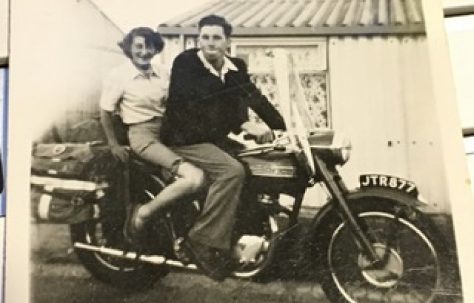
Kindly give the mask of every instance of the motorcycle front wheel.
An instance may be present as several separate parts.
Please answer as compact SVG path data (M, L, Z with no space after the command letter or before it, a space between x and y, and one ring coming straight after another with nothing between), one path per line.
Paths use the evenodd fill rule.
M132 260L127 260L91 251L80 249L75 249L76 255L83 266L95 277L99 280L118 288L133 290L140 290L152 287L157 280L167 274L168 270L166 267L147 264ZM95 219L70 226L70 231L72 243L78 242L95 246L102 246L112 248L120 248L123 244L122 229L108 226L107 222L99 219Z
M436 299L442 287L444 249L440 246L442 242L429 219L419 211L412 209L408 215L399 212L404 206L395 201L381 198L365 198L355 201L351 201L350 205L355 217L367 235L376 253L383 262L374 265L358 246L349 227L337 214L332 217L320 240L322 256L322 268L326 269L321 278L321 284L328 298L335 303L405 302L416 303L441 302Z

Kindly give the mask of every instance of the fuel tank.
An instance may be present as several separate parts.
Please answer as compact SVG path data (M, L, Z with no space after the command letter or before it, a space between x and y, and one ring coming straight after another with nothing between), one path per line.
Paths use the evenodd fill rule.
M298 178L299 171L296 159L293 153L282 151L271 151L263 154L241 156L240 159L245 163L246 163L252 176L276 178Z
M249 173L252 187L257 188L260 192L277 193L292 193L306 187L306 177L303 171L299 166L295 156L293 153L284 151L272 151L254 155L247 155L239 157L246 167Z

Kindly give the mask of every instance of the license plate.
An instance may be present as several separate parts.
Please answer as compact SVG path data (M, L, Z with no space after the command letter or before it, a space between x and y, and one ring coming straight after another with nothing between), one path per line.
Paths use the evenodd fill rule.
M393 176L388 175L372 174L367 174L359 176L359 183L361 188L375 187L378 188L385 188L404 192L416 197L418 196L418 190L414 182L401 178Z

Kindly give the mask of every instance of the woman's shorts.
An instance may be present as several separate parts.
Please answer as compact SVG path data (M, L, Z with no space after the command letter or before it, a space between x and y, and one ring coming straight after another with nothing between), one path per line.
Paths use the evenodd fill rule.
M128 126L128 135L130 146L134 152L142 158L148 161L171 170L175 164L183 160L166 146L161 143L160 139L161 118L156 117L151 120L142 123L132 124Z

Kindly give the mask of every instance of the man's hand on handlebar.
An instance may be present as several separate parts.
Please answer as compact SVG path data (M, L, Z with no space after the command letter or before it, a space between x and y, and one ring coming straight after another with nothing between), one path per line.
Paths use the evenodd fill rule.
M254 139L256 143L261 144L272 142L274 140L274 136L273 132L266 124L262 123L257 123L249 121L248 121L244 123L243 123L241 127L243 131L245 131L248 135Z

